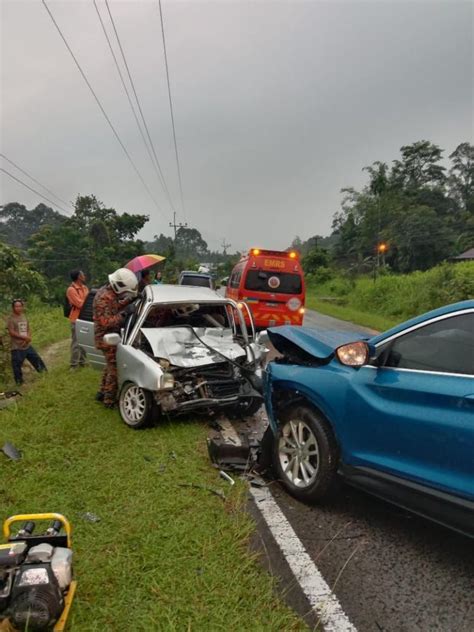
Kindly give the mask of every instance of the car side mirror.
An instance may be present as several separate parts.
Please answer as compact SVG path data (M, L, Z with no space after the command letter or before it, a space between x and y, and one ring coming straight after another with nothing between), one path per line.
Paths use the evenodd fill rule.
M106 345L116 347L121 341L121 336L117 333L111 333L104 335L103 340Z
M257 344L264 346L268 345L270 341L269 336L267 330L263 330L256 334L256 340Z

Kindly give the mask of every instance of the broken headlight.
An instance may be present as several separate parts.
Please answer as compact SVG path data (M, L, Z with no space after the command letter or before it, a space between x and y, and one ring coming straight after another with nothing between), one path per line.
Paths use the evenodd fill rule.
M165 372L160 376L159 381L159 389L162 390L170 390L174 388L175 383L174 376L170 373Z

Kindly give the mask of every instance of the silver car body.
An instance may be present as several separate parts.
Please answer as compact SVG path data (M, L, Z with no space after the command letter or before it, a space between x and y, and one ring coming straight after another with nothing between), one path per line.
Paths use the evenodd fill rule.
M163 376L173 370L175 375L188 370L228 366L238 362L252 368L253 373L260 377L267 352L265 347L257 341L254 328L248 333L242 309L246 308L208 288L173 285L150 285L145 288L135 316L126 323L117 346L117 365L119 388L130 382L152 393L160 406L169 410L174 410L170 397L174 390L163 388ZM229 317L225 327L212 322L212 315L207 326L163 326L149 327L147 319L155 308L169 308L179 312L181 307L185 311L190 307L225 309ZM104 357L94 344L94 323L82 317L82 313L75 326L79 343L85 350L91 365L99 369L105 365ZM210 404L228 403L239 400L236 394L233 398L222 398L208 397ZM187 402L183 400L175 409L191 409L194 398ZM235 383L238 378L235 367L232 379ZM185 386L191 394L191 384ZM199 384L205 384L205 378Z

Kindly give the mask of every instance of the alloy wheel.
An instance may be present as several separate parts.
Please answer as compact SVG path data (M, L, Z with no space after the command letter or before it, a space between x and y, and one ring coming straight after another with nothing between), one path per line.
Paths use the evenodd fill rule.
M129 424L132 425L141 422L146 412L147 404L145 393L142 388L131 384L124 392L120 402L120 406L122 414Z
M287 478L295 487L302 488L307 488L314 482L317 476L319 468L319 446L316 438L308 424L301 420L290 420L283 425L279 439L278 454L282 471Z

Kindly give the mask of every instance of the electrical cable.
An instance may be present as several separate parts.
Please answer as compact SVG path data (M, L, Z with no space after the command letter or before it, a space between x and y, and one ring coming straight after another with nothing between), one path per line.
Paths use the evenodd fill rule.
M86 84L93 96L98 106L120 145L122 149L133 168L156 207L160 214L164 214L158 204L128 151L111 121L97 95L91 85L67 41L55 19L48 6L45 0L42 0L42 3L50 17L66 47L70 54Z
M0 157L12 165L22 173L28 177L34 182L40 186L44 189L63 204L67 206L70 204L62 199L44 185L15 163L4 155L5 154L0 153Z
M67 214L68 213L65 209L42 194L38 191L34 189L24 182L3 168L0 168L0 170L6 174L11 178L19 183L34 193L38 195L51 204L62 211Z
M142 139L152 164L160 182L160 185L164 188L162 177L157 167L141 126L136 113L128 88L124 79L109 37L106 30L103 20L97 5L96 0L92 0L96 11L105 37L114 61L120 80L125 92L129 104Z
M187 220L187 215L184 203L183 190L182 184L181 169L178 149L175 126L173 103L171 92L169 71L167 54L165 33L163 16L161 4L161 0L158 0L160 17L163 47L165 64L167 83L170 111L172 126L173 138L178 176L181 205L186 222Z
M127 73L135 98L142 121L154 156L159 173L161 177L161 182L169 202L172 209L174 208L171 198L156 152L142 109L141 105L135 86L128 64L115 23L109 5L108 0L105 0L106 7L110 18L117 41L121 54Z

